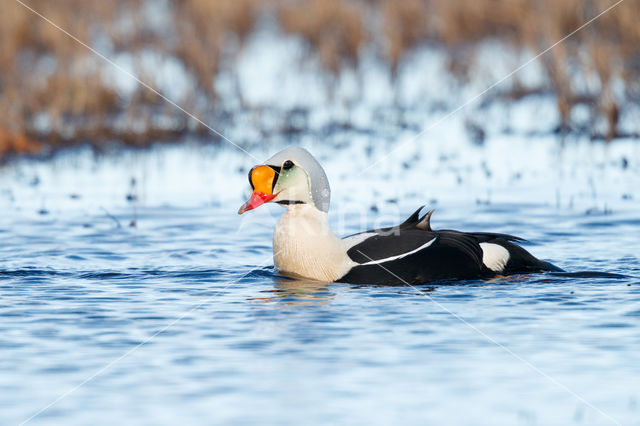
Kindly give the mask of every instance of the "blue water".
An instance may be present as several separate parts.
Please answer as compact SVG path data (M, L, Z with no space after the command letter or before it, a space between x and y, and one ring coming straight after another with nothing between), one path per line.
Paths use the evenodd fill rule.
M161 424L298 424L302 423L395 424L640 424L640 221L637 201L629 201L626 208L595 212L546 204L467 203L464 209L441 205L432 222L437 227L514 233L532 240L526 248L570 271L599 271L622 274L624 278L538 275L433 284L417 287L380 287L297 281L278 276L271 263L271 226L243 226L235 212L238 205L206 202L189 208L167 204L131 207L122 188L122 201L103 208L52 209L53 201L41 201L42 194L27 208L4 195L0 229L0 424ZM346 216L345 233L361 230L359 216ZM265 218L256 212L254 224ZM334 197L334 206L345 201Z

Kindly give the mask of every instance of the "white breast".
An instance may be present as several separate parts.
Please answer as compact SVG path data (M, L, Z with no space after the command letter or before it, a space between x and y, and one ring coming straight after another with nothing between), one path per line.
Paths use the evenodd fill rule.
M320 211L311 205L301 205L291 206L280 218L274 232L273 245L275 267L282 271L321 281L334 281L346 274L355 264L347 255L345 245L330 229L326 213Z

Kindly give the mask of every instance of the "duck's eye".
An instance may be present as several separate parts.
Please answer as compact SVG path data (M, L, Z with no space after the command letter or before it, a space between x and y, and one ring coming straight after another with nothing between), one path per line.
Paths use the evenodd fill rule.
M286 160L283 164L282 168L285 170L291 169L294 165L294 163L290 160Z

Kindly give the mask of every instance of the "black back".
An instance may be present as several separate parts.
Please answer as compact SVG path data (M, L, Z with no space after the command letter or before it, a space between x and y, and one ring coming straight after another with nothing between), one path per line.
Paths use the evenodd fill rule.
M431 211L420 218L421 207L404 222L398 226L367 231L373 235L348 249L347 254L357 265L338 281L363 284L419 284L441 279L457 278L461 279L484 278L497 275L483 264L483 251L479 243L491 243L500 245L509 251L510 257L502 274L539 272L560 269L549 263L536 258L514 242L525 241L521 238L506 234L479 232L466 233L453 230L432 230L430 224Z

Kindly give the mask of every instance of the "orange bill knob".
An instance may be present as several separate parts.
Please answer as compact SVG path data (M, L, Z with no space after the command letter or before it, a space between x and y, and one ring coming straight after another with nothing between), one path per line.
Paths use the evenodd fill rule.
M274 185L274 181L276 177L276 171L272 168L265 165L255 167L251 171L249 177L253 190L251 198L239 208L238 214L244 213L272 200L278 194L273 194L272 191Z

